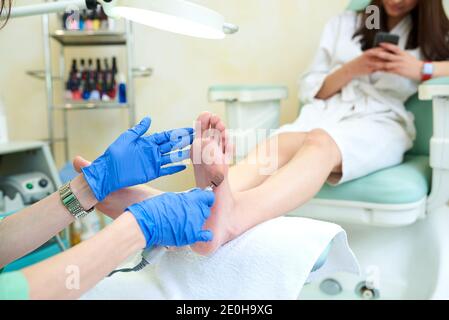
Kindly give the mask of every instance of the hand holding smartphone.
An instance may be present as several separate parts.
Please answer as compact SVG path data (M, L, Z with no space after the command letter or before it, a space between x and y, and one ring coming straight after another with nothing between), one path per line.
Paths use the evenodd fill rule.
M399 43L400 37L397 35L385 32L381 32L377 33L374 41L374 45L373 48L379 47L381 43L388 43L396 45L400 44Z

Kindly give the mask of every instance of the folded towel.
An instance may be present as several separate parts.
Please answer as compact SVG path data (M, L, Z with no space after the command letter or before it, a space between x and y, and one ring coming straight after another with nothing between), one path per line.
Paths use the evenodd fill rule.
M353 273L359 273L359 267L353 254L348 245L346 234L342 228L334 224L299 218L280 218L265 223L249 231L239 238L222 247L217 253L210 257L199 256L186 248L167 253L156 266L149 267L139 273L129 274L118 274L111 278L106 279L85 295L83 299L241 299L255 299L259 300L272 299L297 299L305 283L314 279L337 271ZM330 244L331 245L327 258L319 269L311 273L317 261ZM131 264L138 262L139 258Z

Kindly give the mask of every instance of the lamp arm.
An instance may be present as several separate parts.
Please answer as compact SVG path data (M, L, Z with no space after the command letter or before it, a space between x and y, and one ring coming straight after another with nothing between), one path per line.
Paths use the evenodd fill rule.
M69 9L77 8L80 10L96 7L96 0L63 0L65 1L50 2L32 5L16 7L12 7L10 17L13 18L32 16L53 13L64 12Z
M117 2L117 0L97 0L97 3L101 5L102 6L104 11L108 17L116 19L121 17L119 17L115 16L112 9L114 8Z
M182 19L195 22L198 24L203 24L207 26L208 36L202 34L195 30L197 36L206 38L210 37L215 39L222 38L222 34L227 35L233 34L239 32L239 27L233 24L225 23L222 16L212 11L184 0L172 0L168 5L162 0L157 0L162 2L156 2L161 8L162 14L169 15L180 15ZM63 0L59 1L53 1L32 5L16 7L11 8L10 18L14 18L41 15L53 13L80 11L86 9L96 9L97 5L101 5L107 16L113 18L124 18L133 21L133 17L121 15L117 10L114 10L121 0ZM165 27L158 27L163 30L171 31L176 33L189 34L175 29ZM145 22L134 17L136 21L145 24ZM202 19L198 19L198 15L206 15ZM0 18L4 18L7 14L5 11ZM210 30L215 31L212 37Z

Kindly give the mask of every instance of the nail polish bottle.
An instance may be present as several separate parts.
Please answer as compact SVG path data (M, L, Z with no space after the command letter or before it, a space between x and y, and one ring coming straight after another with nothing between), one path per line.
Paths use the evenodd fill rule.
M93 101L100 101L101 99L100 93L99 91L95 89L96 90L92 90L90 95L90 99L88 100Z
M88 10L87 14L87 18L85 22L85 30L89 31L93 31L93 12L92 10Z
M71 69L70 73L72 76L77 74L78 72L77 65L77 61L78 60L74 59L72 61Z
M114 18L108 17L107 16L108 24L108 30L111 31L115 31L116 29L116 20Z
M69 100L77 100L78 95L77 95L76 91L78 90L79 80L79 71L77 65L77 60L73 59L72 62L71 70L69 74L69 78L67 84L66 99Z
M104 102L110 102L111 100L109 96L105 93L103 93L101 100Z
M93 22L93 30L96 31L100 30L101 25L100 16L99 8L101 8L99 5L95 11L94 9Z
M91 59L88 59L88 66L87 73L89 74L89 78L91 82L94 82L95 78L95 70L93 64L93 59L89 58Z
M65 12L62 16L62 27L65 31L66 30L68 29L67 20L69 16L69 13Z
M127 102L127 94L126 77L122 74L121 73L119 77L118 96L118 102L122 104L126 104Z
M78 73L77 80L77 88L74 94L75 97L76 95L76 100L83 100L83 95L86 83L85 61L86 60L82 59L81 58L80 62L80 66L77 75Z
M107 58L104 59L104 64L105 68L103 72L104 76L103 99L106 99L107 97L107 101L110 101L111 99L111 95L110 97L111 92L112 76L111 70L109 66L109 62Z
M112 63L112 67L110 75L110 80L109 95L111 99L115 100L117 97L117 92L118 88L117 83L117 76L118 70L117 65L117 61L116 57L113 57Z
M91 59L89 59L89 75L90 73L89 80L89 84L90 96L89 100L93 101L97 101L100 100L100 94L96 86L97 77L96 73L97 73L93 65L93 60Z
M89 85L90 79L89 73L87 73L86 78L83 82L82 89L82 100L86 101L90 99L91 91Z
M107 15L106 15L102 6L100 6L100 20L101 22L100 29L106 31L109 29L109 23Z
M112 70L111 68L114 78L117 75L118 71L117 62L117 58L114 56L112 59Z
M74 101L81 101L82 99L82 93L79 87L77 88L73 91L72 92L72 97Z
M72 31L79 30L79 20L75 18L76 17L71 14L70 13L67 17L66 21L67 29Z
M80 67L78 73L79 79L81 80L85 80L86 75L85 72L86 68L85 67L85 61L86 60L82 59L80 61Z
M90 99L91 91L91 86L90 88L91 80L91 75L90 68L91 70L92 61L90 58L88 61L88 66L84 68L83 74L83 78L82 95L84 101L86 101Z
M86 10L84 10L80 13L79 24L79 30L83 31L84 29L85 31L86 12L87 14Z
M101 99L103 88L103 74L101 66L101 62L100 59L97 59L96 62L97 67L96 72L96 90L99 92L100 98Z

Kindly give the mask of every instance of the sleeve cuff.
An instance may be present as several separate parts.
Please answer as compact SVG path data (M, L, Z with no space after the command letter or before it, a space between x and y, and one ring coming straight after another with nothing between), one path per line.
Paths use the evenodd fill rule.
M12 272L8 273L0 274L0 300L29 300L29 287L28 282L22 272Z
M309 74L304 77L300 84L299 95L299 100L303 105L308 104L314 101L316 96L321 89L329 73L312 73L314 74Z

